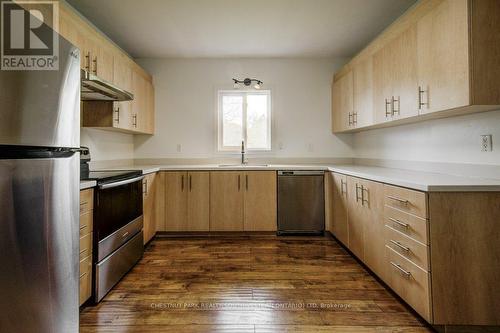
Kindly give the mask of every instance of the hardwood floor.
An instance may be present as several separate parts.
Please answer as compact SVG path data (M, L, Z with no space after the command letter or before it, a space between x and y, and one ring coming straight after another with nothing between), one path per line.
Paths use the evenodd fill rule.
M123 280L108 294L100 304L83 309L80 316L80 332L252 332L433 332L387 290L330 237L278 237L270 236L193 238L156 238L147 247L143 258Z

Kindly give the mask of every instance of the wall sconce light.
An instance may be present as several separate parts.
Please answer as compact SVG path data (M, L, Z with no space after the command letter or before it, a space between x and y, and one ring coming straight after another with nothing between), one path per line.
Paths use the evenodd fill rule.
M240 84L243 84L248 87L249 86L254 82L253 88L258 90L262 88L261 87L263 83L262 81L255 79L245 78L244 80L240 80L236 79L233 78L234 85L234 89L238 89L240 88Z

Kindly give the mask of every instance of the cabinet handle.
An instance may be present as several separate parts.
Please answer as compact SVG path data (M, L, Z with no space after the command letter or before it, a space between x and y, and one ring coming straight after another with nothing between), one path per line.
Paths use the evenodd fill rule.
M362 205L364 205L364 203L370 204L369 203L369 189L364 187L364 185L362 185L361 188L361 197ZM364 194L366 190L367 195L367 199L365 199Z
M408 205L409 203L409 201L404 199L396 198L398 197L390 196L388 194L387 198L389 198L389 199L397 201L405 205Z
M363 188L361 187L363 186L361 186L357 184L356 185L356 201L357 203L361 198L362 201L362 198L359 197L359 195L358 190Z
M90 69L90 57L91 59L90 51L88 51L85 56L86 63L85 66L84 66L87 71L88 72L92 71Z
M132 115L133 121L132 125L135 129L137 126L137 114L133 114L135 115Z
M390 100L386 99L385 100L385 117L388 118L388 117L393 115L392 110L390 110L389 111L388 106L392 104Z
M424 102L423 101L423 95L426 91L420 85L418 88L418 106L419 110L421 110L423 106L428 106L428 101Z
M407 252L410 252L410 248L407 247L402 245L400 242L392 240L390 240L391 243L396 246Z
M122 236L122 238L124 238L128 236L129 234L128 230L127 232L125 232Z
M249 180L248 175L245 175L245 181L246 191L248 191L249 187Z
M184 175L182 175L181 178L181 190L183 193L184 189Z
M143 183L143 194L147 194L146 195L148 194L148 181L146 178Z
M189 175L189 192L193 191L192 190L192 175Z
M341 195L347 194L347 182L342 179L341 180ZM345 185L345 190L344 188Z
M404 229L408 229L409 228L409 224L405 223L402 222L398 220L391 217L389 217L389 220L399 225L400 226L406 228Z
M238 191L240 191L241 187L241 175L238 175Z
M120 121L120 107L118 106L114 111L117 116L117 118L115 120L119 125Z
M97 74L97 56L95 56L93 60L94 67L94 71L93 71L96 76Z
M350 120L353 118L353 114L352 116L351 112L349 112L348 119L349 126L352 126L353 124L354 123Z
M393 95L391 101L391 113L393 117L396 112L399 116L400 114L400 99L399 95L396 99ZM396 110L395 105L396 101L398 103L398 107Z
M353 112L352 119L353 117L353 125L356 126L358 122L357 120L357 116L358 116L357 112Z
M407 271L400 266L400 265L395 263L391 261L390 263L396 268L404 274L407 276L405 277L409 277L411 276L411 272Z

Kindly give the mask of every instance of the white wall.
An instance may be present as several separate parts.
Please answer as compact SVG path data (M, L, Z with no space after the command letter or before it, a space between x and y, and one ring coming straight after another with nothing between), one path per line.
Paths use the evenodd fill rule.
M271 89L273 106L273 151L265 156L272 157L351 157L350 136L335 136L331 134L330 116L331 104L331 82L333 74L346 60L316 59L139 59L138 62L153 75L155 88L156 116L156 132L154 136L136 136L134 157L139 159L144 158L215 158L228 156L216 152L216 99L217 89L232 89L232 78L241 78L250 77L262 80L266 89ZM182 151L177 153L177 143L181 145ZM281 142L283 149L278 149Z
M105 161L116 160L133 159L134 149L133 135L87 128L81 128L80 136L81 146L86 146L90 148L92 161Z
M500 165L500 111L496 111L429 121L420 123L389 128L373 130L353 134L353 147L356 158L399 160L433 162L462 163L494 165ZM493 152L482 152L480 138L481 134L493 134Z

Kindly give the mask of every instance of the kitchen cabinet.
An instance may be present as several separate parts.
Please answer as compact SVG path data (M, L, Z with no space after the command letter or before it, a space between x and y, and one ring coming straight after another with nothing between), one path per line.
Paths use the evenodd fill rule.
M61 2L60 7L60 34L78 47L81 52L81 68L98 76L102 79L134 94L134 100L122 102L82 102L82 126L136 134L153 134L155 125L154 108L154 90L152 78L124 52L113 44L103 35L92 27L69 7Z
M243 173L236 171L216 171L210 173L210 231L244 231L243 212L244 207L243 188L242 184Z
M348 193L347 176L335 173L329 172L328 176L332 185L332 222L332 226L331 231L338 240L342 242L346 247L349 244L348 237L348 217L347 213L348 199Z
M158 179L159 177L157 173L146 174L143 180L143 234L144 244L148 243L152 239L156 233L157 229L157 206L158 202L157 195L157 187L159 182Z
M410 9L340 70L335 74L332 87L332 120L334 133L358 131L362 129L385 127L432 119L500 109L500 93L497 88L500 84L500 59L497 55L500 51L500 2L492 0L422 0ZM372 113L362 114L359 105L369 105L370 101L366 97L372 94ZM370 62L372 67L370 85ZM353 106L351 111L351 99L353 97Z
M91 296L92 290L92 246L93 224L93 207L94 193L92 188L80 191L80 217L79 232L80 238L79 257L80 261L79 268L79 305L81 305L87 301Z
M277 231L277 180L275 171L248 171L243 174L244 178L244 226L243 231Z
M469 105L469 98L470 94L469 85L468 31L468 25L467 0L446 0L440 2L435 8L420 19L417 24L418 49L417 53L418 69L419 114L430 113Z
M165 172L166 203L165 212L166 210L165 231L183 232L202 231L209 231L209 197L210 177L208 172L199 172L195 171L191 172L179 171L181 172Z
M415 25L406 30L383 47L373 56L374 69L373 76L375 111L375 118L377 122L384 122L418 115L417 94L417 75L416 71L417 65L416 58L417 42Z
M334 82L332 86L332 126L333 132L340 132L349 129L353 126L354 109L353 108L353 75L352 71L350 71Z
M354 66L353 67L353 114L351 122L354 127L362 127L370 124L374 122L373 99L373 57L368 57L367 59Z

